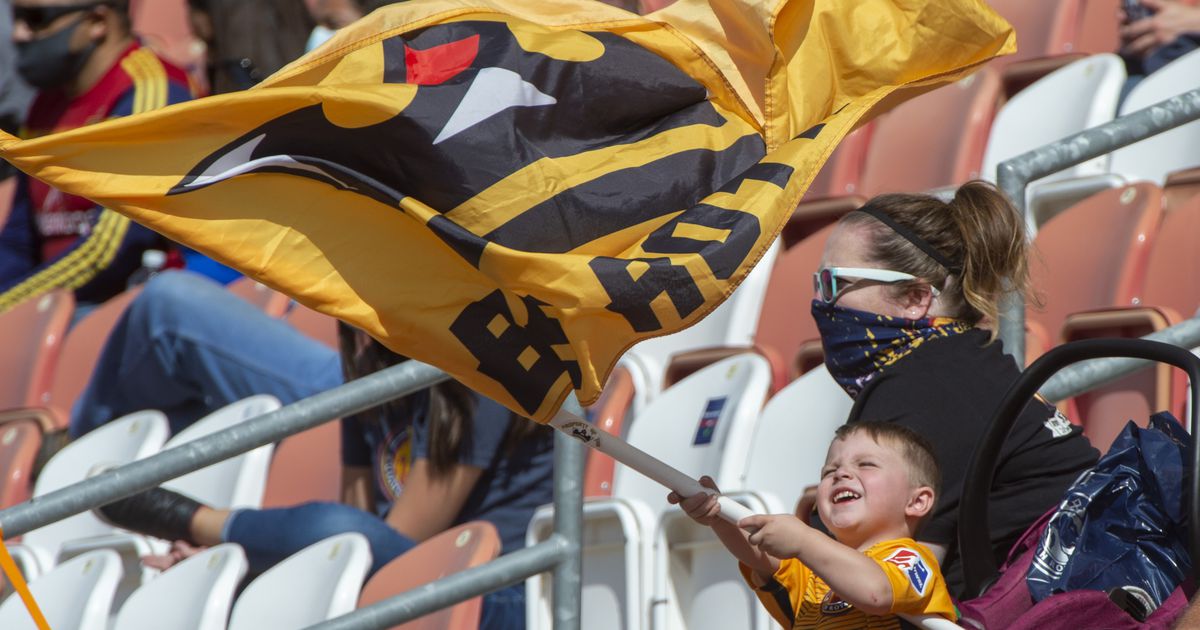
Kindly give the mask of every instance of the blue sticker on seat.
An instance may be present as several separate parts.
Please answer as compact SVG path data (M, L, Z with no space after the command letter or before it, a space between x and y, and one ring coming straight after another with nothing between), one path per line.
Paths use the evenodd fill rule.
M727 401L727 397L711 398L706 403L704 412L701 417L693 443L694 446L710 444L714 437L718 421L722 411Z

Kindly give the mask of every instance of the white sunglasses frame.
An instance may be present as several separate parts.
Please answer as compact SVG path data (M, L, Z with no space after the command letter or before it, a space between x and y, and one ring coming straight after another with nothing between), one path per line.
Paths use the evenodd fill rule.
M891 270L872 268L838 267L823 267L814 272L814 286L817 298L828 304L836 303L841 294L837 289L836 281L840 277L851 278L857 280L869 280L892 284L907 281L921 281L921 279L911 274ZM832 299L828 301L824 299L820 288L822 284L821 274L826 271L830 272L835 285L831 288ZM933 297L939 297L940 291L930 283L930 289Z

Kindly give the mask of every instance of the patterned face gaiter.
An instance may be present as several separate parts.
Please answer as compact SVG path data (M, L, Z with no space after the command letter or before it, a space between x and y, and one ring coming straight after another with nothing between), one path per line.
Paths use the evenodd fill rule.
M852 397L856 397L871 379L883 369L911 352L929 339L952 336L970 330L971 326L959 320L943 317L924 318L912 320L881 315L826 303L820 300L812 300L812 314L821 336L827 369L836 382Z

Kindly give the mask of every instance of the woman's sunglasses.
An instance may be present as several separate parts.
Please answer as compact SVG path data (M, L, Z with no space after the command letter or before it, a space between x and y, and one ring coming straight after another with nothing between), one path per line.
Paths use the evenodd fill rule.
M28 7L14 6L12 10L13 21L24 23L31 30L36 32L45 29L61 17L78 12L92 9L110 3L94 1L69 5Z
M848 289L853 283L862 280L867 280L890 284L902 282L920 280L915 276L906 273L882 269L839 267L823 267L814 273L814 294L823 302L831 304L836 302L844 291ZM931 292L935 298L939 295L938 288L930 286Z

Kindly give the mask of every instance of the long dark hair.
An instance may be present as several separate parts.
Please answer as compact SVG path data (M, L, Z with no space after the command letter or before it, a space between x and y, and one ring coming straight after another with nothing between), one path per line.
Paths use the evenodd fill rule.
M428 422L429 426L429 463L431 472L435 478L445 475L460 461L465 450L470 447L471 423L475 410L475 392L455 380L448 380L429 388ZM393 352L364 332L339 322L339 344L344 378L349 381L408 360L405 356ZM503 451L508 454L545 427L515 414L511 414L511 421L505 437ZM365 421L378 421L385 417L404 417L412 414L412 396L393 400L364 412L358 417Z

